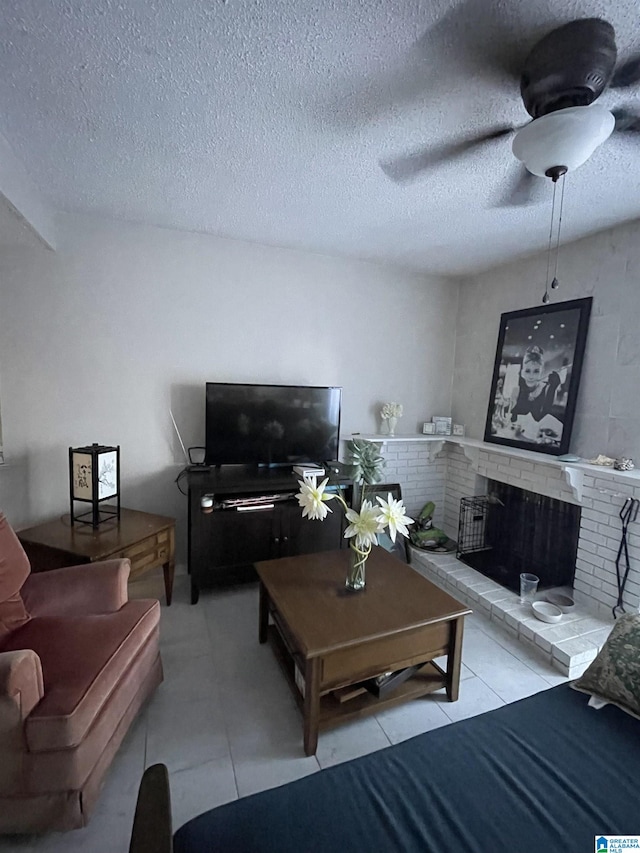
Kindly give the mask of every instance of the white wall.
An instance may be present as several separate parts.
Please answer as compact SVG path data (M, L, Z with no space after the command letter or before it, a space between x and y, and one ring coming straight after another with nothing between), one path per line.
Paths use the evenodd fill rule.
M562 247L559 268L560 290L551 293L553 302L593 295L593 304L570 450L586 459L601 453L614 457L629 455L640 463L640 222L634 222ZM461 284L458 317L452 414L455 422L467 424L467 435L477 438L483 437L501 313L541 305L546 269L546 255L540 255L465 279Z
M124 505L178 516L181 542L187 506L173 482L183 460L167 414L171 406L188 445L201 445L204 438L204 382L210 380L343 385L343 434L378 431L378 411L383 400L401 401L405 408L398 432L417 433L423 419L450 410L457 284L377 265L156 228L66 216L60 218L58 251L18 250L0 260L0 371L6 467L0 471L0 504L14 525L25 526L68 511L68 447L95 442L121 445L122 495Z

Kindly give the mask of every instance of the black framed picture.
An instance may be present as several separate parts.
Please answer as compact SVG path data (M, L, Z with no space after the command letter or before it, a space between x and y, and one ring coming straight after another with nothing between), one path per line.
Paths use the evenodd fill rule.
M593 298L589 297L502 314L492 381L484 439L489 442L556 455L568 452L591 308Z

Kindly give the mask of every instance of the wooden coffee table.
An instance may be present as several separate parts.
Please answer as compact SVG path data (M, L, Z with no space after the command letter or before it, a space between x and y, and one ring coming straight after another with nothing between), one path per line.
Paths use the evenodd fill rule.
M304 717L304 750L306 755L315 754L319 731L444 688L450 702L458 699L464 617L471 611L381 547L374 547L367 562L365 590L353 594L344 588L349 558L348 549L259 562L255 565L260 581L259 639L262 644L269 639L289 681ZM377 698L366 690L345 701L340 701L349 691L344 689L386 672L418 665L422 665L413 675L384 698ZM447 656L446 670L441 669L432 659Z

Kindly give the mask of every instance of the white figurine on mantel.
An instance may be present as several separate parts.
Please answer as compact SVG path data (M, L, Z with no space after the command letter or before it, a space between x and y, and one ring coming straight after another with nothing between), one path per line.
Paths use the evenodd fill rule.
M387 434L391 436L395 435L395 429L398 418L402 416L403 412L403 405L392 401L391 403L385 403L381 410L381 418L387 422Z

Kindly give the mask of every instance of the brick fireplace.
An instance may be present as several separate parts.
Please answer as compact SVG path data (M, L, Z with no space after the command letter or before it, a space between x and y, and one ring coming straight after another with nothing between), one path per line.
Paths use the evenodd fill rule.
M584 463L564 463L545 455L505 448L468 440L466 444L448 444L446 449L448 465L457 472L458 483L453 479L445 493L445 517L449 527L453 521L457 530L461 482L475 494L487 493L487 480L495 480L577 505L581 510L575 573L573 585L575 600L597 614L608 619L617 599L615 560L620 542L621 526L619 513L626 497L640 498L640 475L636 472L621 472ZM630 532L629 551L632 568L626 588L625 601L628 612L640 612L640 526L637 532Z
M487 495L461 499L457 556L463 562L511 590L518 592L520 574L525 572L538 576L540 590L563 586L573 586L580 526L581 508L574 504L495 480L487 480Z
M518 603L517 595L457 560L455 555L437 555L411 548L414 567L445 587L543 655L565 675L576 677L596 655L613 625L612 608L617 600L615 559L620 541L621 527L619 512L626 497L640 498L640 472L623 472L584 463L562 463L554 457L464 438L404 437L364 436L380 443L382 455L387 459L385 479L399 483L409 498L410 514L416 512L425 501L432 500L437 504L435 520L453 539L457 538L461 497L487 494L489 481L497 481L572 504L580 508L580 516L573 589L577 613L565 616L560 624L550 625L540 622ZM640 612L640 521L636 530L631 528L629 538L630 572L624 599L627 612Z

